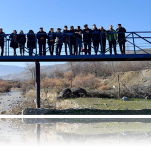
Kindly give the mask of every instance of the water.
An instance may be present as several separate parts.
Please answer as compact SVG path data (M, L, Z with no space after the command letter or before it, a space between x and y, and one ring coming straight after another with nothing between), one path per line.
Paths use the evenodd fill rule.
M47 146L52 147L80 147L84 148L95 147L117 147L115 148L122 147L137 147L137 148L151 145L151 120L144 119L140 120L136 119L131 120L121 119L112 119L114 120L108 119L26 119L12 119L6 118L8 119L0 119L0 142L2 146L8 146L22 147L26 146L31 147L43 147Z

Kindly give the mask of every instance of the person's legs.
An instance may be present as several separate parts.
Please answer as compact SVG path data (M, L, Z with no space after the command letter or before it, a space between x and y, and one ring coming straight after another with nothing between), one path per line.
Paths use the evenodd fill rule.
M109 41L109 46L110 54L112 54L112 41Z
M86 56L87 54L87 45L88 44L84 43L84 50Z
M119 45L121 53L122 54L123 54L122 43L121 41L119 44Z
M59 44L59 56L61 54L62 46L62 44Z
M59 44L56 44L56 55L59 55L58 48Z
M46 44L44 43L42 44L43 50L43 55L46 55Z
M53 55L54 49L54 42L53 45L51 47L51 55Z
M39 55L42 55L42 44L40 42L39 47Z
M76 41L73 42L74 51L74 55L77 55L77 50L76 45Z
M125 42L123 42L123 54L125 54Z
M1 56L3 56L4 50L4 45L0 45L1 49Z
M17 56L16 51L16 47L12 48L14 49L14 56Z
M79 54L80 56L82 45L82 40L79 40ZM77 51L78 51L78 50L77 49Z
M116 47L116 40L114 40L112 41L114 50L114 54L117 54Z
M105 55L106 49L106 40L103 40L103 52Z
M31 46L29 49L29 56L32 56L33 50L33 48Z

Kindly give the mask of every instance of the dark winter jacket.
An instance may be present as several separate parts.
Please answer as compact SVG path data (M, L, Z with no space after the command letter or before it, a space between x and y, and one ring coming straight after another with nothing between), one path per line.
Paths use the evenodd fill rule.
M99 32L101 33L100 40L102 35L102 40L106 40L106 30L104 28L103 30L99 30Z
M55 40L56 44L55 42L56 46L58 44L62 44L63 43L63 39L61 38L63 38L63 34L60 32L55 32L56 34L56 39Z
M98 29L96 28L97 29L93 29L92 32L92 39L95 40L99 41L100 37L100 33Z
M4 32L0 32L0 42L4 42L4 36L5 38L4 34L6 34Z
M27 48L36 48L36 43L35 34L28 33L27 36Z
M64 34L63 35L64 39L63 37L63 42L65 43L69 41L69 39L68 35ZM69 33L69 30L63 30L62 33Z
M80 31L82 34L82 30L80 28L79 30L75 29L75 35L78 39L82 39L82 35L79 34Z
M73 36L76 36L75 31L76 30L70 30L69 33L73 33L74 34L70 35L70 41L73 42L77 39Z
M118 33L118 42L122 41L125 42L126 42L126 39L124 39L125 37L125 33ZM117 27L116 32L126 32L126 29L123 27L119 28L118 29Z
M26 35L22 34L19 34L18 37L18 42L22 44L23 46L26 42Z
M92 34L92 30L88 28L89 29L83 29L82 34L83 32L83 40L86 41L91 41L92 36L91 32ZM86 32L89 31L89 33Z
M48 42L48 44L50 44L54 43L56 38L56 34L53 33L55 32L51 33L51 31L49 31L47 36ZM54 40L52 42L49 40Z
M10 47L14 48L18 48L18 35L16 34L15 36L14 33L12 33L9 37L11 41L10 43ZM16 39L15 37L16 35ZM15 39L14 40L14 38L15 38Z
M45 44L46 43L47 35L45 31L41 32L40 31L38 32L37 33L38 44ZM45 38L42 40L41 37Z

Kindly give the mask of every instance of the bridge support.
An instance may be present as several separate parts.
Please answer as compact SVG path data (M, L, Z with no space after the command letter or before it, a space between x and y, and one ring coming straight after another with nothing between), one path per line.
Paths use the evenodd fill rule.
M36 87L36 108L40 108L40 64L38 60L36 61L35 62L36 77L36 85L35 83Z

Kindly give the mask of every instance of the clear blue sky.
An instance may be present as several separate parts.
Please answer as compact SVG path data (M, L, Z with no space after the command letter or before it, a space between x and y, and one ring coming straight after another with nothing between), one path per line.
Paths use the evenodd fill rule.
M0 21L0 27L2 27L5 33L11 33L15 28L18 32L22 29L26 34L32 28L35 32L39 31L39 27L43 27L47 33L52 26L55 30L59 27L63 29L63 26L66 25L71 26L71 25L75 26L80 25L83 29L83 25L86 24L91 28L94 23L98 26L97 27L103 26L107 30L112 23L114 29L116 29L118 23L121 23L123 27L124 27L129 31L151 31L151 0L92 0L78 0L74 1L68 0L1 0L0 3L1 12ZM24 66L24 63L0 63L1 64ZM55 63L43 63L40 65L46 65L53 64Z

